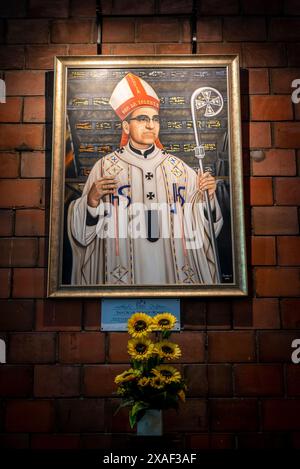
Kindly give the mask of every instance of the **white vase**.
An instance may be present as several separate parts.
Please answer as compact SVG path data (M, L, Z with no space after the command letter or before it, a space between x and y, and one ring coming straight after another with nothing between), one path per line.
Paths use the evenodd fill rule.
M145 414L137 423L137 435L142 436L142 435L147 436L162 436L162 411L155 409L150 409L145 412Z

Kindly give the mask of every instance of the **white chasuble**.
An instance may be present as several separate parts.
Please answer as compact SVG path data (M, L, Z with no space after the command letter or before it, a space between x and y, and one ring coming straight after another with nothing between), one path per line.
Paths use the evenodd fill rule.
M209 227L204 204L196 187L197 176L195 171L178 158L155 147L153 151L145 158L131 150L130 145L126 146L104 157L95 164L88 178L81 197L70 204L68 215L68 233L73 255L71 285L98 285L103 284L126 285L198 284L212 284L216 282L216 272L209 234ZM88 207L87 196L93 183L104 176L116 177L118 184L118 190L116 196L105 196L96 208ZM220 233L223 221L218 202L215 196L212 202L215 218L214 227L216 237Z

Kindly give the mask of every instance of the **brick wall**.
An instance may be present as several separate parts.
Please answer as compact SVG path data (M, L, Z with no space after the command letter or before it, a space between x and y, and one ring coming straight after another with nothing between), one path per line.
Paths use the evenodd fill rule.
M300 105L293 105L290 98L292 80L300 77L300 2L296 0L202 0L198 24L198 53L240 53L242 70L243 133L248 253L249 257L250 296L245 299L209 300L182 300L183 333L178 337L183 350L182 370L190 381L189 397L179 416L172 412L166 414L165 429L185 441L187 448L300 447L300 366L291 363L291 341L300 337L299 257L300 247L298 209L300 198ZM99 332L98 301L50 301L45 299L46 253L49 215L47 210L49 178L45 171L51 157L45 151L45 73L52 68L54 54L96 54L95 0L6 0L0 4L0 68L7 87L7 104L0 104L0 331L8 346L8 364L0 366L0 441L2 446L18 448L84 448L127 445L130 432L125 411L113 418L116 403L112 396L114 375L126 367L126 334ZM159 17L157 13L178 14L191 12L192 0L110 0L102 1L104 14L131 14L130 18L106 18L103 29L103 54L135 54L190 53L190 23L176 15ZM252 151L265 150L263 160Z

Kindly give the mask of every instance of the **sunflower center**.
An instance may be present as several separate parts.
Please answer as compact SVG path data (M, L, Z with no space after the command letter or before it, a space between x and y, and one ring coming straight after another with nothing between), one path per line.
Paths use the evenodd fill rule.
M168 377L172 377L172 375L173 375L171 371L166 370L162 370L161 373L162 375L168 378Z
M159 321L159 325L162 326L168 326L170 325L170 321L167 319L162 319Z
M142 320L138 320L135 324L134 329L137 331L141 331L146 329L147 327L147 326L146 322Z
M173 349L169 346L165 345L162 347L162 351L166 354L171 354L173 353Z
M147 347L145 344L139 343L138 343L135 348L136 352L142 354L146 351Z

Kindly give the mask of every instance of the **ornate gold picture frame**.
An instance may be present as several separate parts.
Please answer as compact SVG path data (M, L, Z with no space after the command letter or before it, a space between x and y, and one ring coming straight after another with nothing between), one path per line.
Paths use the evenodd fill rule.
M243 200L241 126L238 55L194 55L190 56L154 56L118 57L114 56L78 57L56 57L55 65L53 138L48 289L48 297L177 297L200 296L242 296L247 294L246 263Z

